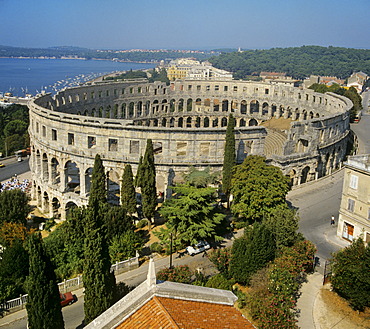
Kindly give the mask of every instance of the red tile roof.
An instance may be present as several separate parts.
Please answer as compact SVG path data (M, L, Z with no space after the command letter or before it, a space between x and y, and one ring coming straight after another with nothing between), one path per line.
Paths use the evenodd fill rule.
M230 305L219 304L215 303L191 301L187 300L161 297L154 296L144 305L117 327L118 329L131 328L139 329L143 328L148 329L154 328L173 329L235 329L239 328L250 329L254 328L250 322L242 316L242 315L237 309Z

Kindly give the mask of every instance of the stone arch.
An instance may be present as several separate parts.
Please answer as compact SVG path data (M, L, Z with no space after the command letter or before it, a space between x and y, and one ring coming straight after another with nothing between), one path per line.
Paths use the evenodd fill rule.
M241 114L247 114L247 101L243 100L242 100L240 104L240 110Z
M170 103L170 112L174 112L175 110L175 99L171 99L169 105Z
M193 104L193 100L190 98L188 99L187 100L187 105L186 107L188 112L192 111Z
M218 118L215 118L214 120L213 118L212 127L218 127Z
M186 128L191 128L192 126L192 118L190 117L189 116L186 120Z
M227 125L227 121L228 121L226 117L222 117L221 122L221 127L226 127Z
M37 202L37 206L40 207L42 206L42 195L41 188L39 185L37 188L36 198Z
M47 192L45 191L43 194L43 210L45 213L49 213L50 211L50 207L49 196Z
M89 168L85 170L84 178L85 182L85 195L88 196L90 192L91 185L91 181L93 169L94 168L90 167Z
M42 170L41 155L39 150L37 150L36 153L36 171L39 177L41 176Z
M172 128L173 127L175 127L175 121L174 117L171 117L169 122L169 126Z
M181 116L178 120L178 127L183 127L183 119Z
M167 119L166 118L162 118L161 125L162 127L166 127L167 121Z
M289 172L288 176L290 180L290 186L294 186L297 185L297 175L296 170L292 169Z
M47 153L43 153L42 160L42 179L47 182L48 182L49 178L49 169L48 158L46 154Z
M107 188L108 202L114 204L119 204L120 196L120 176L117 171L112 169L108 171L106 176L107 178Z
M143 115L143 103L144 102L140 101L137 103L137 116L140 117Z
M179 99L178 106L178 111L180 111L180 112L184 110L184 99L180 98L182 99Z
M247 125L252 126L257 126L258 124L257 120L253 118L249 120L249 124Z
M60 206L61 208L60 202L58 198L54 197L52 200L51 205L52 203L52 214L53 218L58 219L60 219L61 216L60 211Z
M205 117L204 120L203 126L206 128L208 128L210 123L209 117Z
M262 105L262 115L267 116L268 114L268 112L269 106L267 102L264 102Z
M201 108L202 102L200 98L197 98L195 102L195 110L197 111L201 111Z
M168 106L167 99L163 99L161 103L161 111L163 112L167 112L168 108Z
M71 161L67 161L65 165L66 191L69 192L73 192L79 194L80 192L80 172L79 168L76 163Z
M258 114L259 112L259 102L256 100L252 100L250 103L250 115Z
M207 98L204 100L204 104L205 110L209 111L211 110L210 107L211 102L209 98Z
M242 118L241 120L240 118L239 126L241 127L245 127L246 126L246 122L244 118Z
M134 117L134 106L135 108L134 102L130 102L128 108L128 118L130 119Z
M229 101L226 99L225 98L222 102L222 112L227 112L229 108Z
M301 174L301 178L300 183L302 184L308 181L309 181L309 174L310 168L311 167L307 166L302 170Z
M218 99L214 99L213 102L213 111L217 111L215 112L219 111L220 107L220 101Z
M56 158L52 158L51 161L51 183L55 185L59 185L60 183L60 172L59 163L57 159Z
M201 124L201 118L200 117L196 117L195 127L198 128L200 128Z
M66 204L65 209L66 217L68 217L72 209L77 207L77 204L73 201L68 201Z

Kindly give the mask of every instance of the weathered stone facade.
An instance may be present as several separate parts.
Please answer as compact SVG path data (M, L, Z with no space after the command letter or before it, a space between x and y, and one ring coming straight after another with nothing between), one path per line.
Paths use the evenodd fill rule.
M33 177L32 196L45 213L65 217L65 212L70 206L87 204L91 175L95 154L100 153L107 171L109 192L112 200L118 201L120 182L125 164L131 164L135 173L140 156L144 153L147 139L152 139L154 147L158 190L165 191L174 182L182 179L182 173L187 171L190 164L202 169L208 167L218 171L222 168L226 126L230 112L236 120L237 159L239 163L249 154L265 154L272 163L280 167L295 185L323 176L340 166L345 154L347 138L349 131L349 110L353 104L347 99L335 94L323 94L282 85L241 81L198 81L186 80L173 82L168 86L162 83L128 82L101 83L62 90L56 96L44 95L30 102L30 132L32 151L30 164ZM260 124L279 117L291 121L290 128L280 131L269 129Z

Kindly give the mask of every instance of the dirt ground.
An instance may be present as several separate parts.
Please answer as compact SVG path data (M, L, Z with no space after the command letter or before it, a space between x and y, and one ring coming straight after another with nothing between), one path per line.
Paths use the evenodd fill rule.
M277 129L282 130L289 130L290 128L290 124L292 121L291 119L277 118L279 119L273 118L271 118L271 119L264 122L261 125L267 128Z
M330 291L330 285L326 284L320 291L317 297L315 308L317 310L321 310L320 314L316 314L317 321L321 329L370 329L370 308L366 309L365 312L359 312L352 310L347 301L342 298L332 291Z

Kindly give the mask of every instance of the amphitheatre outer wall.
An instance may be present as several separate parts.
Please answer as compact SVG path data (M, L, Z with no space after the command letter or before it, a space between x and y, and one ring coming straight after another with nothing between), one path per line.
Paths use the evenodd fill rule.
M120 182L125 164L131 164L135 174L140 157L145 151L147 138L153 140L157 178L157 189L168 194L173 183L182 180L182 174L192 166L202 169L209 167L214 171L222 170L225 135L228 118L231 112L236 120L235 130L237 162L241 163L248 154L265 155L271 163L281 168L284 174L290 177L292 185L297 185L325 176L340 167L346 152L349 129L349 111L352 105L350 100L335 94L321 94L284 85L243 81L217 81L179 80L169 84L134 81L99 83L62 90L53 96L49 94L43 95L29 102L30 114L30 133L32 152L30 164L32 175L32 197L44 214L64 219L70 207L87 204L94 158L97 153L101 155L106 170L109 201L119 203ZM266 124L275 120L285 121L289 125L282 130Z

